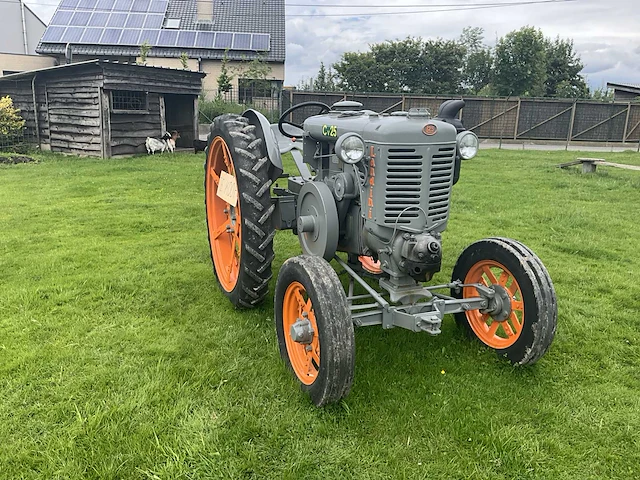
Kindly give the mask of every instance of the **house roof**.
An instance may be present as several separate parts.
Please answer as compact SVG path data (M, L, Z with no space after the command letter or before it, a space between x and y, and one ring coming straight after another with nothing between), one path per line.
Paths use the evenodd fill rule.
M148 56L167 57L178 57L184 51L190 58L222 59L226 52L229 59L251 59L259 56L270 62L285 62L285 0L213 0L213 21L199 22L197 18L197 0L62 0L36 51L42 54L64 54L68 43L74 54L102 56L138 56L143 41L147 41L153 46ZM179 29L166 28L166 19L180 19Z
M97 60L92 60L68 64L59 65L35 70L21 72L0 77L0 83L21 80L30 79L37 75L61 71L67 73L76 70L81 70L85 69L89 66L96 66L100 67L111 66L115 66L129 70L144 69L140 71L153 71L161 74L165 72L180 74L190 75L201 78L205 78L206 74L202 72L195 72L188 70L183 70L163 67L139 65L130 63L114 62L106 60Z
M632 93L636 93L640 96L640 85L638 84L628 84L616 83L608 82L607 87Z

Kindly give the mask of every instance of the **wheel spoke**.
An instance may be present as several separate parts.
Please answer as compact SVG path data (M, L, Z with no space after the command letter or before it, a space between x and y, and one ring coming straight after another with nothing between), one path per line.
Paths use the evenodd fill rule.
M494 321L489 327L488 331L488 335L491 337L495 335L497 330L500 325L500 322Z
M518 285L516 281L514 280L508 288L508 289L512 296L515 296L518 291Z
M506 319L505 321L501 322L502 327L507 336L510 337L514 335L514 331L511 326Z
M300 308L304 311L306 302L305 301L300 291L301 290L296 290L295 295L295 297L298 302Z
M522 326L519 320L513 311L510 316L513 326L515 330L515 333L518 333L521 329Z
M502 271L498 280L499 285L504 286L502 287L506 286L506 284L510 276L506 271Z
M483 265L482 270L489 280L490 284L496 284L499 282L498 281L494 274L488 266L484 266Z
M212 167L209 171L211 176L213 180L216 185L219 185L220 179L216 172L215 172L213 168Z
M227 233L232 233L228 230L231 226L230 222L226 222L214 230L212 237L213 241L214 240L221 236L222 234Z
M522 311L524 308L524 304L522 301L512 300L511 304L512 306L512 310L517 311Z

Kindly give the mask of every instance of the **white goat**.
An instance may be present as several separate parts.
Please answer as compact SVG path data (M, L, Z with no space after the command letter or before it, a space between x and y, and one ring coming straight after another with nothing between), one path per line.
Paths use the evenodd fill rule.
M151 137L147 137L145 144L148 154L153 154L157 151L163 153L167 150L173 152L175 149L175 140L172 141L173 137L171 133L165 132L161 139L156 139ZM177 131L173 133L177 135Z
M171 153L174 153L176 145L176 141L180 138L180 134L176 131L174 129L166 140L168 149ZM165 138L165 137L170 134L167 132L163 138Z

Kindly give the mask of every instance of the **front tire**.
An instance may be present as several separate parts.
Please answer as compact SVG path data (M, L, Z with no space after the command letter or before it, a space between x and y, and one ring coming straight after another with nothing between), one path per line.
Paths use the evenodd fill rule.
M459 280L465 284L476 283L502 288L511 300L511 311L506 319L495 319L490 314L475 310L454 314L456 321L465 330L514 364L521 365L533 364L541 358L548 349L555 335L557 323L557 306L555 290L548 272L541 261L533 252L520 242L505 238L488 238L476 242L467 247L460 256L453 270L452 281ZM479 297L476 287L464 287L460 290L452 289L451 294L456 298Z
M275 299L275 321L280 353L288 367L293 371L303 390L308 393L315 406L321 406L336 402L348 395L353 382L355 363L355 350L354 329L345 292L336 273L329 263L320 257L302 255L287 260L280 270L277 281ZM314 333L304 341L295 341L292 332L292 325L303 323Z
M214 272L221 288L234 306L244 308L253 308L262 302L268 292L268 283L272 277L271 266L274 257L273 240L275 233L271 217L274 209L270 197L271 180L269 174L269 163L264 140L256 136L256 127L250 124L246 118L237 115L228 114L217 117L212 124L208 140L207 159L205 166L205 202L209 241ZM218 195L221 181L226 182L226 188L234 185L237 193L232 199L227 195ZM234 190L227 188L227 193Z

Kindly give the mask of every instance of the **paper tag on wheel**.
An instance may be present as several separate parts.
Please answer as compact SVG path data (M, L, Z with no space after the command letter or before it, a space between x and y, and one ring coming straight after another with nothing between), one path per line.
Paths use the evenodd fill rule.
M238 190L236 181L235 177L231 175L225 171L221 171L220 178L216 194L220 198L232 206L236 206L238 198Z

